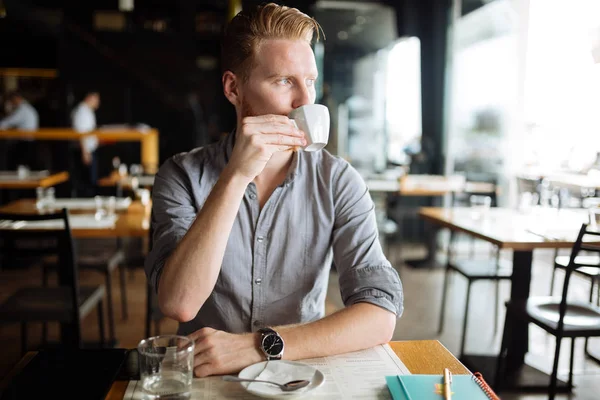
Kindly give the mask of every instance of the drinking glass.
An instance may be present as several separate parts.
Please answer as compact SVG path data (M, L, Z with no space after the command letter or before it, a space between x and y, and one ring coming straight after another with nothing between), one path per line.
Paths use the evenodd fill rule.
M189 337L174 335L161 335L142 340L138 345L140 379L146 399L189 399L191 395L194 349L194 342Z
M18 165L17 169L17 173L18 177L22 179L27 177L29 174L30 170L28 166L24 165Z
M52 187L50 187L46 189L45 194L45 205L49 206L51 208L54 204L56 200L55 193L55 189Z
M119 176L123 177L127 176L128 172L128 168L126 164L120 164L118 168L118 172Z
M140 200L142 204L142 205L146 206L149 205L151 196L150 191L151 190L145 189L138 189L136 192L137 198L138 196Z
M142 175L143 171L143 169L141 165L137 164L131 164L130 169L130 174L134 176L138 176Z
M106 213L108 217L112 217L115 215L116 209L116 198L115 196L111 196L106 199L105 207Z
M37 187L36 190L36 208L41 211L44 207L45 201L45 191L43 187Z
M119 157L117 156L116 156L112 158L112 165L114 170L118 171L120 164L121 166L121 161Z
M471 217L474 219L479 219L485 217L491 206L491 200L492 200L490 196L478 195L471 195L469 199L470 203L471 211Z
M589 223L592 228L597 229L600 227L600 207L593 207L589 209Z
M103 219L106 215L106 211L104 207L104 202L103 197L98 195L94 197L95 205L96 209L94 217L95 217L95 220L99 221Z

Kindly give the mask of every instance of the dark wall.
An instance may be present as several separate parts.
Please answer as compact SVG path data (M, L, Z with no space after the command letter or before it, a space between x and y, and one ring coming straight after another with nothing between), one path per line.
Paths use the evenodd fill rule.
M387 0L386 2L396 10L398 36L415 36L419 38L421 43L421 77L422 99L422 145L424 153L418 162L411 164L411 172L439 174L443 173L445 160L445 154L443 154L443 132L445 73L447 30L449 21L451 0Z

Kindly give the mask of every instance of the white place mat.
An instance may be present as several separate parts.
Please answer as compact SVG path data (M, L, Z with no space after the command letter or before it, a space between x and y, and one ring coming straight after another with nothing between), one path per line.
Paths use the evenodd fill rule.
M117 219L117 215L103 217L102 219L96 220L94 215L89 215L69 215L69 221L71 229L99 229L114 228ZM0 229L59 229L64 228L63 220L57 219L56 220L36 221L12 221L0 220Z
M58 198L51 204L52 208L62 208L84 210L96 210L96 203L94 198ZM124 198L116 198L116 210L126 210L130 206L132 201L130 197ZM107 198L103 197L105 203Z
M144 175L135 177L136 178L138 179L139 186L153 186L155 178L155 176L151 175ZM131 183L134 177L130 177L128 179L129 184L131 185Z
M46 177L50 174L48 170L44 170L40 171L30 171L26 174L21 176L20 177L16 171L0 171L0 181L11 181L11 182L15 181L34 180L41 179Z

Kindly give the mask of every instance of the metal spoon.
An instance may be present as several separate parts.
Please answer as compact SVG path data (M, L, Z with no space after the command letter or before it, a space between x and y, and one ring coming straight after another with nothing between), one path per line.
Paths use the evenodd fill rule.
M310 384L310 380L295 380L288 382L284 384L280 384L275 382L262 380L250 379L245 379L236 377L236 376L227 375L222 377L223 381L236 382L254 382L265 383L274 385L279 386L281 390L285 392L289 392L297 390L305 387Z

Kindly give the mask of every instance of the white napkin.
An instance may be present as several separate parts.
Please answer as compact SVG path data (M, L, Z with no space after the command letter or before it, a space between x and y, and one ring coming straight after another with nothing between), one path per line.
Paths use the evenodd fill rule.
M315 375L315 369L309 365L296 362L293 363L283 360L268 361L266 368L254 379L265 380L283 384L295 380L313 380ZM288 395L293 396L307 390L307 387L291 392L283 392L278 386L256 382L252 382L248 385L247 390L270 395Z
M114 227L117 217L116 215L104 217L100 220L96 220L94 215L69 215L69 222L71 229L97 229L110 228ZM34 221L17 221L13 223L12 228L15 229L59 229L64 228L64 224L62 220L56 219L58 220Z
M64 208L71 209L88 210L92 210L96 209L96 202L94 198L57 198L51 204L53 208ZM130 206L132 201L130 197L124 198L116 198L116 210L122 210L126 209Z
M42 170L40 171L28 171L25 175L20 175L15 171L0 171L0 180L5 181L15 181L30 180L41 179L49 176L49 170Z

